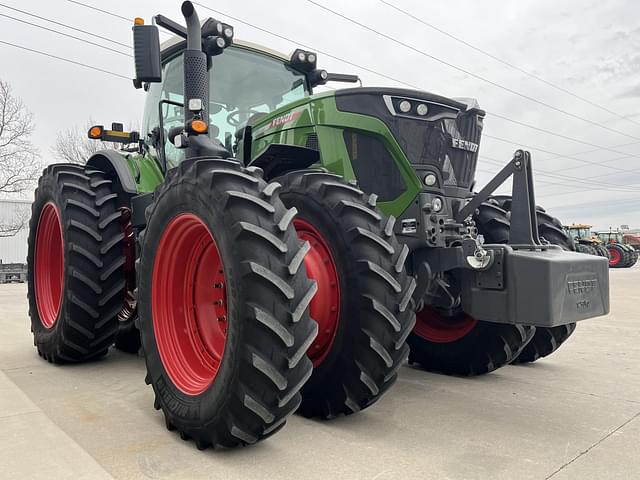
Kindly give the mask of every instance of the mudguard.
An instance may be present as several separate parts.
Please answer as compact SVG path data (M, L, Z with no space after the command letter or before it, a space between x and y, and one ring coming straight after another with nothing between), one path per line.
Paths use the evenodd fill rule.
M114 150L101 150L92 155L87 162L87 165L115 176L119 183L121 189L125 194L134 195L138 193L135 180L128 167L126 159L119 153Z

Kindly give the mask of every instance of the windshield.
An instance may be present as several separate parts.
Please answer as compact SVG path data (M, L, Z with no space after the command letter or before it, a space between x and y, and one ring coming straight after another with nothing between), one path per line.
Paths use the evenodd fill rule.
M209 108L210 134L227 146L231 144L234 133L253 115L270 112L286 104L304 97L307 92L304 74L291 69L279 59L245 49L232 47L226 50L224 54L213 58L213 67L211 73ZM161 84L152 84L147 99L143 129L148 133L159 124L158 115L158 102L162 99L183 103L183 65L182 54L165 63L163 70L163 80ZM183 108L164 104L162 109L164 131L184 123ZM183 152L176 149L167 141L166 154L168 165L175 166L182 158Z

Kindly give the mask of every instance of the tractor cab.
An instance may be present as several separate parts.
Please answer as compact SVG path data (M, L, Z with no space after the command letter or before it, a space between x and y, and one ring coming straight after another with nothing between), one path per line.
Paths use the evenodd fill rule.
M231 155L237 155L243 130L260 118L286 105L293 105L312 94L312 88L330 81L354 82L359 80L357 76L332 74L316 68L316 53L297 49L289 56L255 44L234 39L232 44L225 49L225 53L212 59L208 70L210 87L208 103L209 136L222 144ZM178 128L184 124L184 81L183 60L185 41L176 36L161 45L162 70L162 81L158 83L149 83L143 123L143 132L150 140L151 155L164 158L167 168L176 167L184 157L184 150L177 148L169 141L160 141L160 128L164 129L165 139L173 128Z
M232 153L236 131L251 118L268 113L281 106L303 98L311 92L304 74L289 66L286 57L275 52L265 52L236 40L224 54L215 58L213 68L209 69L210 80L209 105L209 135L223 144ZM146 101L143 128L143 132L156 139L161 122L165 132L184 124L184 90L183 53L180 43L172 40L163 46L162 82L150 84ZM164 142L164 152L155 152L160 155L164 153L168 167L174 167L183 159L184 151L177 148L170 142ZM159 147L157 143L150 146L155 149Z
M582 224L572 224L564 227L565 229L570 236L577 242L582 243L593 243L594 241L599 243L598 237L591 231L592 225Z

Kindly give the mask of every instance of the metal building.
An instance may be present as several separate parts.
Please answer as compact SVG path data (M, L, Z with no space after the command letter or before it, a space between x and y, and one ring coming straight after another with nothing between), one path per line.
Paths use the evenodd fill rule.
M0 232L4 231L7 227L11 228L15 226L24 225L22 229L13 235L3 237L4 233L0 233L0 264L21 263L26 265L28 233L28 223L30 215L31 201L23 200L11 200L5 199L0 201Z

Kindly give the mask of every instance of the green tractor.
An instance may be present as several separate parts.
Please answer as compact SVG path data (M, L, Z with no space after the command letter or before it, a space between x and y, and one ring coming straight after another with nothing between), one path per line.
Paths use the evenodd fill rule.
M34 342L41 357L56 363L88 361L106 354L111 345L133 352L141 346L157 408L163 411L167 427L195 440L197 447L249 445L278 431L295 410L309 417L329 418L366 409L391 387L406 359L430 370L461 376L486 373L513 362L532 361L555 350L573 332L575 322L609 312L607 262L577 254L558 220L535 208L530 155L520 149L497 176L476 194L472 193L484 112L471 101L449 99L424 92L387 88L353 88L313 94L313 89L330 81L357 82L357 77L318 70L316 53L298 49L290 56L234 40L233 28L212 18L201 23L190 1L181 5L187 28L159 14L149 26L137 18L133 28L137 86L147 94L142 133L125 131L121 124L91 127L89 137L122 143L124 150L96 152L83 166L60 164L46 168L35 195L29 244L29 301ZM513 197L491 197L491 193L513 175ZM157 25L176 35L160 47Z
M574 241L576 247L576 251L587 254L601 256L609 259L609 252L598 235L592 232L592 225L584 224L572 224L563 227L567 233Z
M611 229L608 231L595 232L601 242L606 246L610 256L610 267L615 268L629 268L635 265L638 259L638 251L631 245L625 242L625 235L623 231Z

